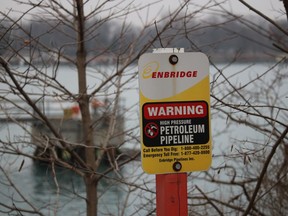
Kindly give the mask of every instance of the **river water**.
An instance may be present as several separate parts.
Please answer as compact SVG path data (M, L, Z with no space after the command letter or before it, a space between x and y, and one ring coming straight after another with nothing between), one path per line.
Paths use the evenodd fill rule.
M85 215L85 188L82 178L68 170L57 168L57 175L56 182L50 169L45 165L37 165L30 159L15 155L1 154L0 162L1 166L0 175L0 215L8 214L9 212L4 213L7 209L1 204L5 204L20 209L22 208L31 210L33 206L45 215ZM154 211L155 205L155 181L153 175L144 174L141 167L141 162L135 161L126 165L116 172L111 173L100 181L98 189L99 201L99 215L147 215ZM218 135L213 138L213 154L219 154L226 149L230 139L242 139L245 133L245 138L260 136L256 131L252 131L245 127L241 128L241 133L239 133L239 126L231 126L229 129L229 135L225 134L219 136L219 132L225 128L228 124L221 118L217 118L216 111L212 109L212 134ZM138 125L139 114L138 109L138 84L136 79L130 80L130 77L134 76L137 69L134 67L125 73L122 79L122 83L127 81L125 88L121 94L122 104L126 109L126 127L133 127ZM219 69L236 85L243 85L253 78L261 76L261 74L273 65L273 63L260 63L254 64L235 64L226 68L226 65L218 65ZM9 140L18 141L31 139L22 128L12 123L7 124L2 122L0 125L0 138L3 143ZM66 65L60 68L61 73L57 74L57 80L65 86L70 91L77 93L77 77L75 72L71 71L71 67ZM212 92L216 95L230 88L223 78L217 75L215 67L211 67L211 85L219 85ZM92 89L99 80L106 76L104 72L100 73L102 77L94 74L92 67L89 75L88 86ZM112 85L100 91L100 99L115 92L115 86ZM281 88L281 93L287 97L287 85ZM44 89L32 89L32 93L42 92ZM135 136L139 135L139 128L132 131ZM128 143L128 146L133 147L141 144ZM214 160L213 163L215 166L222 161ZM33 151L28 147L26 147L26 152ZM31 213L23 213L23 215L34 215ZM285 104L281 105L288 107L287 99ZM23 196L28 202L23 202ZM197 183L201 186L201 181ZM6 86L0 86L2 89ZM29 122L26 127L29 128ZM105 166L100 168L104 170ZM13 184L15 188L10 187Z

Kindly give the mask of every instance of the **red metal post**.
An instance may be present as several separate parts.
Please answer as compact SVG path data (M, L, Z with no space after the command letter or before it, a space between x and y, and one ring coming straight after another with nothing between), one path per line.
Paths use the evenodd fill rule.
M157 216L188 216L187 199L187 173L178 173L176 174L156 174L156 208Z

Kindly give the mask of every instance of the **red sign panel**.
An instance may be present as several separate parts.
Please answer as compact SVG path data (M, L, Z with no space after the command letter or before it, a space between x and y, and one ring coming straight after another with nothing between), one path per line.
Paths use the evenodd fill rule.
M165 146L205 144L209 141L209 129L208 106L207 102L203 101L192 101L186 102L180 101L182 102L167 102L145 103L142 108L142 115L143 123L142 127L143 131L143 141L144 145L148 147L155 146Z
M144 118L147 119L167 119L198 118L202 118L206 116L207 116L207 103L202 101L198 102L183 102L177 103L173 102L169 103L148 103L144 104L143 108Z

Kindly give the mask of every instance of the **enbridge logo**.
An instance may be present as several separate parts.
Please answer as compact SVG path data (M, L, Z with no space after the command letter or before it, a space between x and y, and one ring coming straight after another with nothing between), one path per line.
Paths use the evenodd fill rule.
M144 66L142 74L143 79L153 78L152 77L153 72L158 71L158 70L160 66L159 62L153 61L154 62L150 62Z
M142 78L144 79L148 79L150 78L154 79L171 78L190 78L197 77L198 72L197 70L179 71L159 71L160 64L158 63L160 62L152 61L154 62L150 62L144 66L142 74Z

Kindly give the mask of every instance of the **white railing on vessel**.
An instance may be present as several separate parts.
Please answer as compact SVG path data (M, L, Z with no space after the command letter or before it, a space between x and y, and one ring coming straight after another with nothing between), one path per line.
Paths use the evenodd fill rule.
M18 99L12 100L0 100L0 118L1 122L6 121L16 120L21 121L21 120L26 121L32 121L37 119L35 112L31 106L25 101ZM80 115L79 110L77 103L68 101L55 100L51 99L47 99L43 100L39 100L34 102L40 111L50 118L64 118L70 110L74 115L78 110L78 115ZM109 106L101 107L99 108L101 109L109 112L109 107L111 107L111 103ZM91 114L94 112L91 110ZM93 109L92 106L89 108ZM122 105L122 100L121 103Z

